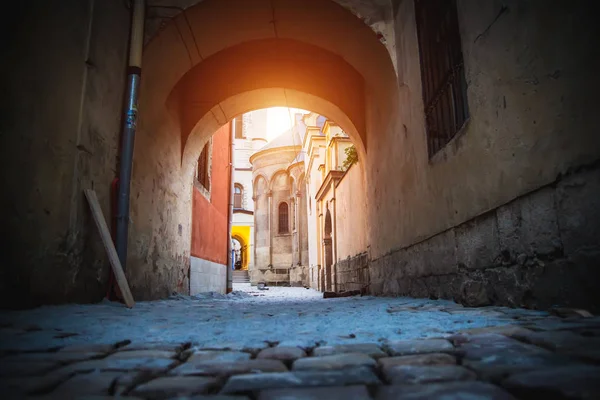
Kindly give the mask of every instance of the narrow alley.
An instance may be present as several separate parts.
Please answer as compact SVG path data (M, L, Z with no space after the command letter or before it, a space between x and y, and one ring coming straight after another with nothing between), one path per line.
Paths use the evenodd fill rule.
M108 301L95 305L48 306L25 312L2 313L0 319L0 388L4 398L26 394L61 399L91 396L119 396L154 399L205 394L221 394L214 399L280 399L391 399L400 398L421 399L472 398L493 399L529 398L544 392L552 398L598 398L600 366L600 317L584 318L571 310L547 312L501 307L466 308L451 301L361 296L323 300L321 293L310 289L274 287L261 291L247 284L238 284L231 294L206 293L195 296L176 295L167 300L138 303L133 310Z
M600 399L600 77L599 26L595 1L585 0L31 0L7 4L0 39L0 256L0 399L52 399L389 400Z

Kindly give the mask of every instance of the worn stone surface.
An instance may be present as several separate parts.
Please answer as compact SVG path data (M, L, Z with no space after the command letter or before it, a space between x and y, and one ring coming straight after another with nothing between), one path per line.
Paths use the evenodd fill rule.
M464 351L463 365L476 371L482 379L497 381L512 373L537 369L542 367L555 366L560 366L574 363L569 358L551 352L542 348L526 344L504 336L495 334L472 335L468 342L461 344L460 349Z
M276 347L268 348L261 350L257 357L259 359L272 359L279 360L285 362L291 362L297 359L301 358L306 357L306 352L302 349L298 347L288 346L278 346Z
M179 376L175 377L166 377L158 378L138 386L130 392L130 395L153 399L199 394L205 393L217 386L218 380L206 377L190 377Z
M259 393L258 400L279 400L283 399L292 400L317 400L321 399L336 400L370 400L371 398L365 386L346 386L344 387L307 388L284 389L264 390Z
M404 356L381 358L377 361L383 368L398 365L413 365L417 366L430 365L452 365L456 364L456 360L454 356L448 354L438 353L431 353L429 354Z
M203 375L226 376L237 374L277 372L284 372L288 370L284 364L280 360L264 359L256 359L255 360L223 361L215 360L195 362L187 362L173 369L170 373L178 375Z
M189 362L206 361L222 361L229 362L249 360L251 358L251 354L245 352L231 351L205 350L201 350L197 351L194 351L190 356L187 361Z
M448 340L442 339L428 339L426 340L416 340L394 341L386 343L385 347L391 356L400 356L417 354L450 352L454 351L454 346Z
M375 397L376 400L393 400L397 399L420 400L471 399L502 400L516 400L513 396L496 386L480 382L454 382L450 383L445 383L421 385L385 386L379 388Z
M153 350L166 351L178 353L185 349L189 347L190 343L173 343L151 342L133 342L123 347L119 348L119 351L128 351L149 350Z
M61 384L51 392L57 398L75 398L79 396L98 395L109 395L111 388L115 380L123 373L115 372L89 372L91 373L78 374Z
M503 381L502 385L515 394L522 398L528 398L534 396L543 396L547 398L566 398L589 399L596 399L600 398L600 367L596 366L562 366L564 367L546 368L536 371L532 371L521 373L516 373Z
M331 346L321 346L314 349L312 355L315 356L325 356L338 354L351 353L360 353L368 355L368 356L376 359L378 358L388 356L378 345L370 343L358 343L356 344L347 344Z
M399 385L406 384L422 384L442 382L452 381L475 380L477 375L472 371L460 366L452 365L420 366L399 365L387 367L383 369L386 379L391 384L395 384Z
M45 361L26 361L17 360L10 362L0 362L0 377L12 377L27 376L40 375L49 371L58 366L59 362Z
M106 359L114 360L137 359L141 358L162 359L174 359L178 354L172 351L158 350L133 350L129 351L120 351L110 355Z
M344 353L334 355L326 356L305 358L296 360L293 364L292 369L296 371L305 370L331 370L365 366L375 366L376 364L375 360L364 354L360 353Z
M231 377L221 391L223 393L241 393L267 389L288 388L297 388L327 386L368 385L376 385L382 383L374 373L371 368L361 367L332 371L296 371L292 372L259 374L239 375Z
M85 352L45 352L43 353L24 353L16 355L7 356L2 358L2 363L23 362L45 362L63 364L80 361L83 361L96 358L104 357L105 353Z

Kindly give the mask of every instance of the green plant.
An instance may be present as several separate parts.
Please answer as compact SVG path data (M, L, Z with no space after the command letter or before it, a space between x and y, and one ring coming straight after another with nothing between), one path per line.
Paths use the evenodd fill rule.
M357 148L353 145L345 149L346 158L344 161L342 166L344 171L348 169L355 163L358 161L358 155L356 149Z

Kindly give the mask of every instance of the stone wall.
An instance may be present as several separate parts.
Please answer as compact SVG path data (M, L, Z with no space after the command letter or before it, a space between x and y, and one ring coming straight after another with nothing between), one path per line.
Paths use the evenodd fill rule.
M90 1L70 0L55 2L34 0L26 3L19 2L12 5L2 27L0 74L0 166L2 177L2 193L0 203L3 213L0 232L3 239L0 248L3 258L0 274L0 307L22 307L64 302L91 302L101 300L107 289L110 268L104 249L83 194L83 188L95 189L105 217L110 227L110 185L116 175L118 142L121 125L129 26L129 13L121 0Z
M365 287L369 288L369 263L368 254L365 252L352 257L348 256L346 259L338 261L335 265L335 271L337 275L337 291L359 290Z
M597 287L600 277L597 261L600 254L600 164L596 163L559 179L553 184L532 192L500 207L412 246L392 252L371 262L370 271L370 291L379 294L452 299L470 306L480 306L491 304L545 308L556 304L587 308L594 311L600 310L600 293Z
M289 274L290 286L295 287L307 287L310 285L309 278L309 267L305 266L295 266L289 269Z
M190 295L195 295L200 293L215 292L225 294L227 285L227 265L221 264L198 258L192 256L191 258L190 279Z

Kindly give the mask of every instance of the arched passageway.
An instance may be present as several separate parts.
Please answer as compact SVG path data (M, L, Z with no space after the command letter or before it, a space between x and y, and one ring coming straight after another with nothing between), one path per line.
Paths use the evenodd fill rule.
M206 0L190 8L175 18L146 45L144 56L144 77L141 90L139 129L134 158L134 172L132 193L147 194L155 200L149 203L143 194L132 200L132 217L134 221L130 243L130 262L132 285L147 288L142 297L157 296L151 291L166 284L164 274L160 284L147 281L159 278L142 273L149 249L161 259L186 259L189 255L189 234L192 179L200 152L211 135L220 127L241 113L272 106L285 106L313 110L337 122L354 140L359 153L366 160L369 143L368 132L378 132L383 116L390 116L395 98L396 78L389 53L372 30L353 14L334 2L287 0L272 2L262 1ZM183 235L169 235L169 240L157 240L157 235L171 229L174 221L183 227ZM186 275L184 263L171 263L171 271L167 276Z

